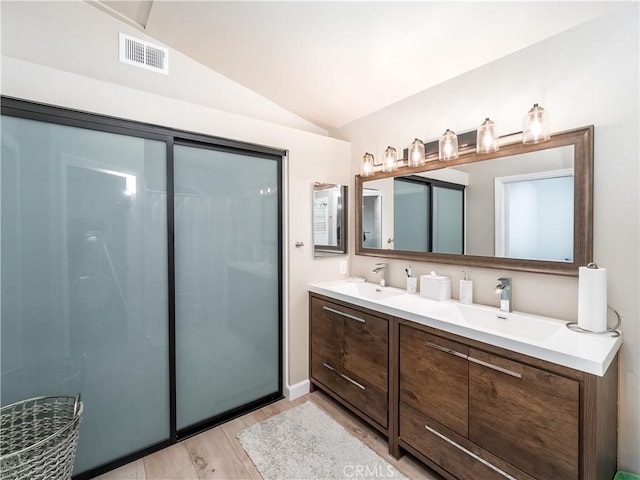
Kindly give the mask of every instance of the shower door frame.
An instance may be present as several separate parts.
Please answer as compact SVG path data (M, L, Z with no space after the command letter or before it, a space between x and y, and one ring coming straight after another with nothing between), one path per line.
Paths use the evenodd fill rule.
M168 321L169 401L169 438L76 475L73 480L87 480L155 452L243 414L283 398L284 340L284 260L283 249L284 227L284 208L283 175L286 150L167 127L34 102L12 97L0 96L1 114L31 120L160 141L166 144L167 219ZM277 162L277 217L278 335L278 391L206 419L194 426L178 432L176 425L176 325L175 309L174 190L174 148L176 144L202 145L215 150L258 157Z

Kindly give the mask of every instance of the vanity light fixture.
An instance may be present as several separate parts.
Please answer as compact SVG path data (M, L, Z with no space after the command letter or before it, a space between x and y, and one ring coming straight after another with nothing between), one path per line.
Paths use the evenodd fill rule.
M543 142L550 139L548 113L546 110L535 103L525 117L523 131L523 144L531 144Z
M408 152L408 167L417 167L423 164L425 160L425 148L424 143L420 140L416 138L410 145Z
M397 152L394 147L388 146L385 150L383 160L383 172L392 172L397 170Z
M440 138L439 143L439 160L449 160L458 158L458 141L457 137L455 133L448 128Z
M498 138L495 133L495 123L487 117L477 130L476 151L478 153L488 153L497 151L499 149L498 142Z
M374 172L374 156L369 153L365 153L363 157L363 161L361 171L361 176L366 177L371 176Z

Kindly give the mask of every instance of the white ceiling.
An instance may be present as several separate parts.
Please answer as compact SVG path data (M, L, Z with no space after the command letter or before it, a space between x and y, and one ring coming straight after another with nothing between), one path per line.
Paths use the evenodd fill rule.
M395 102L608 12L624 4L612 1L516 2L389 1L321 2L299 1L277 2L157 0L153 1L103 1L102 5L114 15L135 24L153 38L179 51L300 116L326 129L337 128Z

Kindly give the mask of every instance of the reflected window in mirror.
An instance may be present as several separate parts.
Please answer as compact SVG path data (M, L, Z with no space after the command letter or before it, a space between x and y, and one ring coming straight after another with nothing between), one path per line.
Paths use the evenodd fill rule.
M315 182L313 188L313 210L312 214L313 226L314 257L345 254L347 250L347 187L343 185L322 183Z

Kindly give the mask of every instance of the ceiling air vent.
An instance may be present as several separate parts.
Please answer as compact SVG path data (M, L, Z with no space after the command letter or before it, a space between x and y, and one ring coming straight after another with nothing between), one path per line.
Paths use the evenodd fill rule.
M122 33L120 33L119 52L119 58L121 62L137 66L160 73L168 74L168 49L164 47L147 42Z

